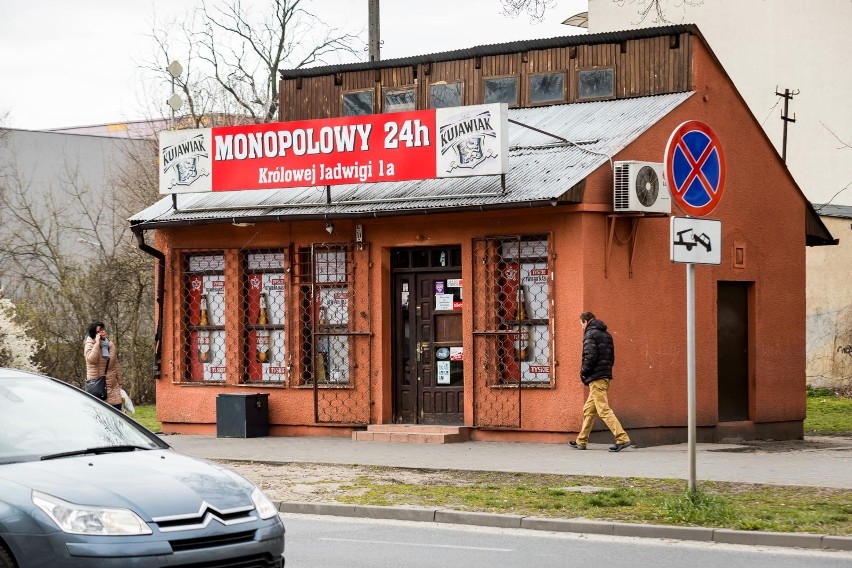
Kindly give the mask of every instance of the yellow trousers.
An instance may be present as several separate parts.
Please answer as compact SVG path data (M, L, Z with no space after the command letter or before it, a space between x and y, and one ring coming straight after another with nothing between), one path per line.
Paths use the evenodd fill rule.
M607 393L611 379L599 379L593 381L589 384L590 392L583 409L583 421L581 430L575 440L578 445L586 445L596 417L600 417L614 435L616 444L622 444L629 441L629 437L622 427L619 421L609 406Z

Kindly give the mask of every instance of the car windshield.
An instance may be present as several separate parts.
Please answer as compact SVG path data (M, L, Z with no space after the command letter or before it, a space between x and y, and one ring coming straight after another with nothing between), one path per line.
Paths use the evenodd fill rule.
M128 418L86 394L63 383L35 375L23 375L19 377L0 377L0 464L39 460L44 456L115 447L117 451L127 451L128 447L142 449L155 449L167 447Z

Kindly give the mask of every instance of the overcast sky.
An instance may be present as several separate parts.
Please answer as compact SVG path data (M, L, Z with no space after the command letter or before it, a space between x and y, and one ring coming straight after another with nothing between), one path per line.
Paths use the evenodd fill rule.
M6 0L0 18L0 114L9 113L5 126L23 129L35 129L88 125L139 119L147 116L143 76L139 69L140 62L151 61L155 46L150 36L155 21L182 14L198 0ZM512 20L502 16L500 0L381 0L381 35L383 42L382 58L387 59L517 40L552 37L583 32L577 28L561 25L563 20L587 8L587 0L559 0L541 24L531 24L525 15ZM367 0L312 0L312 10L329 23L360 35L366 48ZM263 0L243 0L244 5L264 5Z

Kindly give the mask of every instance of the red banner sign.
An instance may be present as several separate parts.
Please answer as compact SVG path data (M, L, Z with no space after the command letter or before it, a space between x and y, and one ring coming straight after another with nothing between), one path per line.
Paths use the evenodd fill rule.
M391 114L246 126L237 128L213 128L213 192L247 188L272 188L314 186L385 181L397 181L435 177L434 143L435 111L416 111Z
M492 104L383 114L193 130L163 131L160 136L160 193L178 193L320 186L506 173L508 148L506 105Z

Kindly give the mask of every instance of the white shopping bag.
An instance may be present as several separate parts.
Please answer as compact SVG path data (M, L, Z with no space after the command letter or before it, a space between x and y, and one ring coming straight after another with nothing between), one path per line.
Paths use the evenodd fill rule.
M123 403L125 411L131 413L135 413L135 409L131 399L125 390L123 388L120 392Z

